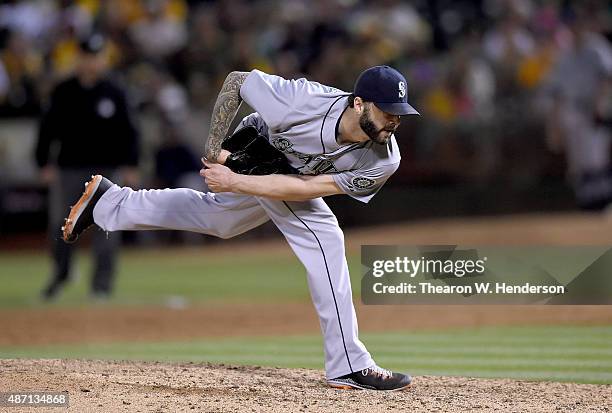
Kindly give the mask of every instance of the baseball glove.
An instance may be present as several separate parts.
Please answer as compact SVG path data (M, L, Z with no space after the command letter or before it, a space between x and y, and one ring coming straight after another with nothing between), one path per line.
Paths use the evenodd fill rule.
M227 158L224 164L233 171L240 174L249 175L292 174L298 174L297 170L291 166L283 153L270 144L264 136L260 135L256 128L252 126L247 126L237 131L222 143L222 148L232 153Z

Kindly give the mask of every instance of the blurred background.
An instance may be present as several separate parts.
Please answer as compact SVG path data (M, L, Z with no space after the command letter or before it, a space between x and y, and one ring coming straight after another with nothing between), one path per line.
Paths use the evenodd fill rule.
M610 166L612 4L608 1L530 0L314 0L261 1L113 0L18 0L0 2L0 332L0 357L76 357L211 361L322 368L322 355L318 324L310 302L303 269L271 223L231 240L220 241L203 235L159 232L123 233L123 244L130 244L118 264L102 247L93 266L83 253L99 243L90 236L80 242L75 265L68 271L69 252L59 250L57 216L64 217L69 205L53 195L79 177L66 174L66 163L92 169L100 159L126 183L139 188L189 187L205 189L198 173L213 104L229 71L258 69L290 78L303 77L351 91L356 75L369 66L389 63L407 76L409 101L423 116L404 119L396 136L403 156L400 168L368 206L342 196L326 199L347 231L347 252L356 302L360 292L359 244L523 244L554 245L609 244L612 225L605 212L612 193ZM414 374L448 374L612 383L612 313L607 306L462 307L357 306L364 339L383 367L407 369ZM80 112L84 106L78 92L95 104L95 123ZM103 83L107 98L96 101L87 93ZM73 157L63 154L57 143L68 136ZM79 277L95 267L92 282ZM106 123L121 114L121 125ZM250 112L244 106L237 119Z
M437 216L455 216L577 209L567 150L581 152L575 146L585 146L598 153L598 160L585 159L607 169L609 143L588 144L589 137L574 136L582 145L563 145L547 124L559 95L570 95L594 120L596 95L574 98L576 88L591 93L599 88L587 73L610 69L611 6L607 1L532 1L528 0L412 1L241 1L131 0L132 1L4 1L0 7L0 230L4 244L10 237L44 233L47 221L47 192L34 156L41 114L48 108L54 86L74 73L78 65L79 44L93 33L102 33L107 40L103 53L112 78L123 88L139 131L139 183L140 187L195 186L203 184L188 173L196 171L207 134L210 113L223 80L229 71L259 69L291 78L305 77L350 91L357 75L366 67L385 63L401 69L409 81L409 99L424 115L405 119L398 134L403 160L399 170L373 202L378 213L368 213L368 208L343 197L330 198L344 226ZM560 68L583 43L602 60L581 61ZM572 134L587 134L594 122Z

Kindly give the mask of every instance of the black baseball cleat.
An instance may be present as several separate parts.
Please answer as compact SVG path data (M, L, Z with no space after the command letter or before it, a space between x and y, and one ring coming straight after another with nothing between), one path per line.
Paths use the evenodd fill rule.
M41 293L41 297L43 301L51 302L56 299L59 294L64 287L67 282L64 281L53 280L47 285Z
M412 380L411 376L404 374L391 372L375 365L371 367L333 379L328 380L328 385L334 388L343 389L362 389L388 391L400 391L405 389L410 386Z
M74 206L71 207L69 215L65 220L65 224L62 228L63 240L67 243L72 243L76 241L81 234L95 224L93 216L93 211L96 204L101 197L114 183L100 175L94 175L90 181L85 183L85 190Z

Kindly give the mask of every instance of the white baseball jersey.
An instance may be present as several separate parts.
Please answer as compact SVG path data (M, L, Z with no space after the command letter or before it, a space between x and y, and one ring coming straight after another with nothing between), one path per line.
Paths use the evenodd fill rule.
M347 107L349 93L302 78L297 80L287 80L281 77L254 70L247 77L240 90L241 97L257 112L242 120L241 127L251 125L257 127L261 134L268 137L270 143L285 154L293 167L307 175L331 174L338 186L347 194L363 202L367 203L398 168L401 157L393 135L386 146L371 141L340 145L337 141L340 118Z

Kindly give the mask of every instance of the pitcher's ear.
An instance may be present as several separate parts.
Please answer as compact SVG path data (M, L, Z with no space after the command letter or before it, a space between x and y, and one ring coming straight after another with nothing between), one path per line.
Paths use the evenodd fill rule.
M363 112L364 108L366 102L360 97L356 96L353 101L353 106L357 114L361 114Z

